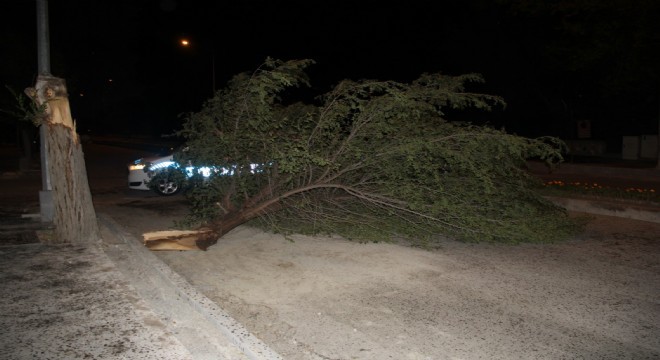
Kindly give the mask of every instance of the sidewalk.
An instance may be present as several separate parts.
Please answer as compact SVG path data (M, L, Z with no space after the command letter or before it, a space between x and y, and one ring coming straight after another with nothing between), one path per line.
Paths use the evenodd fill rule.
M86 247L66 245L54 246L34 242L0 247L0 278L3 288L0 298L0 359L193 359L192 355L137 293L130 281L117 268L100 247L92 246Z
M109 217L99 214L102 240L97 246L47 245L39 243L37 238L27 239L0 247L0 279L3 285L3 291L0 297L0 358L5 359L189 359L268 360L281 358L165 265Z

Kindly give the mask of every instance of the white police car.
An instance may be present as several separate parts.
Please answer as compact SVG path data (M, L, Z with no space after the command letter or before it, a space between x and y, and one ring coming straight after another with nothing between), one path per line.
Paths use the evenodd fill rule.
M173 160L173 155L167 155L169 156L161 157L141 158L128 165L129 174L128 175L128 185L130 189L139 190L151 190L149 183L154 174L160 170L167 168L176 164ZM153 188L155 192L161 195L173 195L177 193L181 190L181 184L173 182L162 181Z
M128 165L129 174L128 175L128 188L136 190L149 190L153 189L157 194L166 196L175 194L181 191L183 184L171 179L159 178L155 184L150 184L154 175L165 169L172 168L180 168L179 164L175 162L172 155L166 155L168 156L141 158L136 160ZM207 178L213 173L218 173L209 167L205 167L195 168L190 166L184 168L186 175L190 177L196 172Z
M232 175L236 169L235 167L224 168L203 166L199 167L187 166L182 168L178 163L174 161L174 155L171 154L166 156L141 158L136 160L128 165L128 188L136 190L154 190L157 194L165 196L177 194L182 190L184 184L177 180L167 177L154 177L160 172L167 169L182 169L184 174L189 178L195 174L199 174L206 179L214 175ZM255 164L251 164L249 171L254 174L262 172L262 166ZM155 178L157 182L152 184Z

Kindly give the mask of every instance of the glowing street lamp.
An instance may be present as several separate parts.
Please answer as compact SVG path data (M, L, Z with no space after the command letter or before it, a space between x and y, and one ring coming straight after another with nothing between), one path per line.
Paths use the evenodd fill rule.
M212 95L215 95L216 88L215 79L215 56L213 51L211 56L212 58ZM184 47L190 47L191 45L190 41L185 38L183 38L179 40L179 44Z

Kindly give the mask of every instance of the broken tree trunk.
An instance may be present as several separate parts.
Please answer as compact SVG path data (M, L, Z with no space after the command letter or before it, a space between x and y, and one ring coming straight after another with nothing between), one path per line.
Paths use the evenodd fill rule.
M205 234L209 234L210 230L168 230L164 231L157 231L145 233L143 235L144 245L151 250L206 250L207 246L203 243L198 243L199 238L204 236Z
M36 88L25 90L39 105L44 107L43 121L41 125L46 127L47 155L49 160L46 167L42 163L42 171L47 171L50 176L53 199L53 223L55 227L55 236L52 241L58 243L87 243L100 241L100 235L97 220L89 186L82 148L71 115L65 82L63 79L50 76L40 75L37 79Z
M196 230L176 230L156 231L142 234L145 246L152 250L202 250L206 252L207 248L215 244L221 236L256 216L256 211L247 211L229 214L214 222L208 223L206 227Z

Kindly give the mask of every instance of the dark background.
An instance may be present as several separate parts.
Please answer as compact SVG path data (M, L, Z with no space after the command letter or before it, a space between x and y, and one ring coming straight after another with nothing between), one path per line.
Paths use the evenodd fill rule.
M51 63L51 73L67 80L73 114L81 134L168 135L180 127L182 113L199 110L205 100L237 73L254 70L268 56L283 60L309 58L318 62L310 70L313 94L325 93L342 78L411 81L426 71L455 75L473 72L482 74L487 82L469 89L503 96L508 106L489 114L467 113L471 121L493 125L524 136L552 135L571 140L578 137L578 125L588 121L590 138L606 140L609 151L620 151L622 135L658 134L660 103L660 1L591 0L569 1L522 0L424 1L264 1L130 0L98 1L49 0ZM2 0L1 6L0 83L19 92L35 83L37 73L35 0ZM10 117L2 113L4 143L14 139ZM11 108L13 100L8 90L0 88L0 109ZM184 36L192 42L188 48L178 44Z

